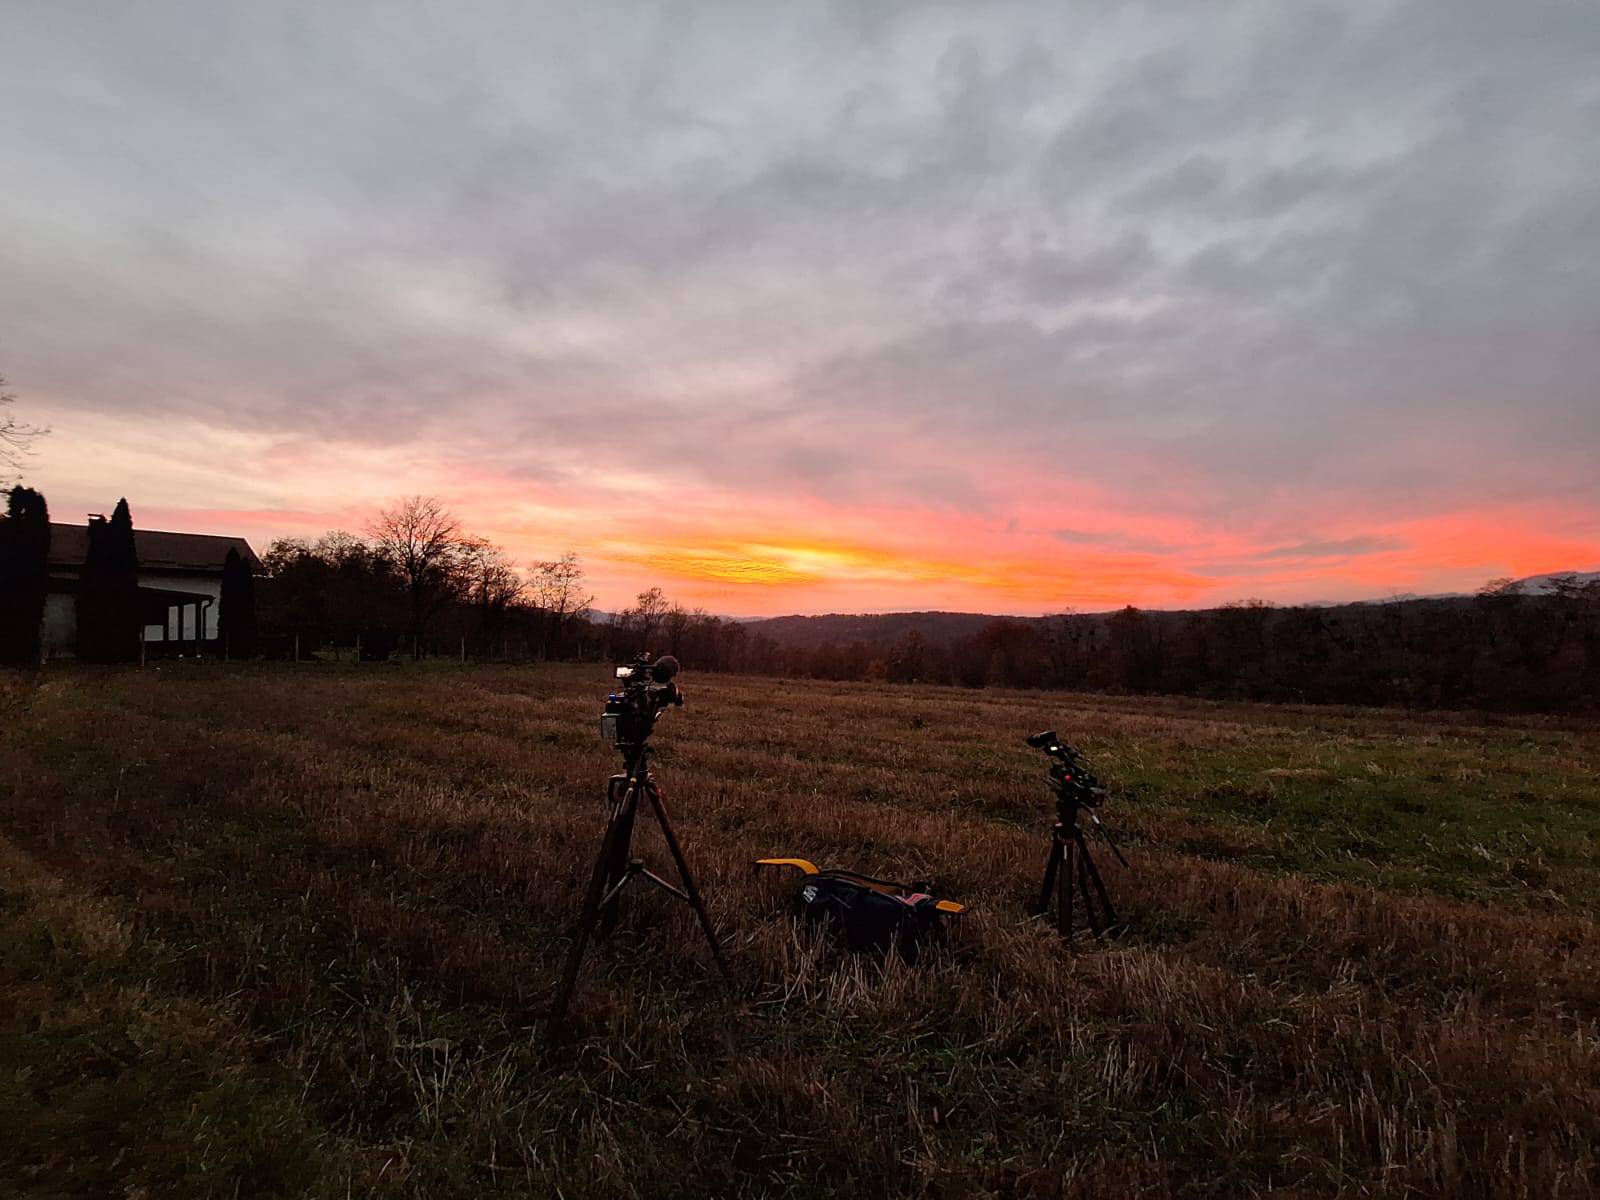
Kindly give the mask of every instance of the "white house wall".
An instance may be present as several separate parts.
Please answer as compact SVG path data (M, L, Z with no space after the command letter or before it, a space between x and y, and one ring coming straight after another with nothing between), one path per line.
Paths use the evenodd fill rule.
M203 608L206 640L218 637L218 621L220 613L221 578L206 578L176 573L147 572L141 571L137 579L141 586L212 596L213 602ZM178 640L178 609L169 609L165 634L161 625L151 625L146 628L146 641ZM186 606L183 613L184 626L183 639L189 641L195 637L195 618L193 606Z
M53 592L47 595L41 629L44 651L50 656L76 653L76 596L70 593ZM217 638L220 609L221 580L177 573L149 572L141 571L138 576L139 586L178 591L211 597L213 602L203 607L205 639ZM168 619L165 628L159 624L145 625L145 641L152 643L178 640L178 609L168 609ZM196 636L194 608L189 605L184 608L183 641L192 642Z
M51 655L74 652L76 640L76 622L75 595L61 593L49 593L46 598L41 629L43 645L46 653Z

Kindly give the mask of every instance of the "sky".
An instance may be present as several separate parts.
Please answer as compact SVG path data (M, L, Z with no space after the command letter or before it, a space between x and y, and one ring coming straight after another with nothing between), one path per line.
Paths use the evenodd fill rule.
M125 494L139 526L272 538L361 529L380 505L406 494L433 494L522 563L576 550L603 609L655 584L680 602L734 615L935 608L1008 613L1206 605L1254 596L1279 604L1472 589L1491 577L1600 567L1600 20L1589 0L1416 0L1406 3L756 3L99 4L17 0L0 7L0 365L20 418L52 427L26 470L60 521L108 510Z

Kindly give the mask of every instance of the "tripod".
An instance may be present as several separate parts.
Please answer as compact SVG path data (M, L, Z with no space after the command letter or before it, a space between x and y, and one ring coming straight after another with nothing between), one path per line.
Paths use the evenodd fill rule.
M626 772L610 778L607 788L609 817L564 968L564 974L551 1011L549 1033L552 1038L563 1027L584 952L590 939L603 940L615 926L621 895L631 881L641 878L689 904L696 914L716 962L725 979L732 977L669 819L660 791L647 762L652 751L646 743L624 749ZM681 881L681 888L645 867L640 859L632 857L632 837L641 799L646 801L658 824Z
M1039 899L1034 911L1038 915L1047 915L1051 909L1052 889L1055 893L1055 923L1062 938L1070 940L1073 934L1073 915L1076 897L1080 900L1086 922L1097 939L1117 924L1119 920L1088 845L1084 832L1074 819L1062 818L1054 826ZM1115 844L1108 841L1114 854L1124 866L1128 865Z

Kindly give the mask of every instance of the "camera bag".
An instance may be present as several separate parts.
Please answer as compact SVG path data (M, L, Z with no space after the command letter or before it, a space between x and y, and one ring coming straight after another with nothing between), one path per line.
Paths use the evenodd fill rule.
M923 884L905 885L844 870L820 870L804 859L762 859L757 865L796 867L803 872L794 900L797 913L851 952L898 953L906 962L915 963L922 951L945 941L947 919L964 912L964 905L934 898Z

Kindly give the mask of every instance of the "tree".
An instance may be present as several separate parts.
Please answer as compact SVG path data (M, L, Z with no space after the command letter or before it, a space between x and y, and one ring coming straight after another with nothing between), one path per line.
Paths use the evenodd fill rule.
M0 377L0 478L7 476L14 478L19 475L23 458L32 451L32 444L36 439L45 435L49 430L18 422L8 410L16 398L5 390L5 380Z
M363 655L370 660L388 659L409 620L410 603L404 582L391 558L355 535L333 530L311 544L301 539L279 539L263 553L263 575L256 583L258 618L262 627L280 636L302 635L317 645L329 640L348 643L360 637Z
M557 559L533 563L533 576L528 585L528 595L541 617L541 657L547 659L570 624L585 613L593 602L594 596L585 590L583 572L577 554L569 551Z
M915 682L921 680L925 674L928 651L926 640L916 629L911 629L893 645L888 654L887 667L887 677L890 682Z
M48 586L48 558L50 535L48 511L43 495L29 488L18 486L9 491L6 516L0 519L0 662L9 665L37 666L41 658L41 629Z
M434 497L411 496L381 510L367 530L381 553L392 559L404 582L410 606L410 626L414 657L421 658L423 637L435 613L463 590L464 581L461 569L466 544L456 517Z
M671 606L660 587L653 587L638 594L635 605L629 612L634 628L644 644L642 648L649 649L649 644L662 624Z
M643 651L656 649L650 645L671 607L661 588L653 587L638 594L634 606L612 615L612 654L619 659L626 658Z
M109 520L98 516L89 518L88 550L80 577L77 604L77 645L79 657L92 662L126 662L137 658L142 621L138 600L138 560L130 511L126 499L121 499Z
M256 648L257 625L253 577L249 568L235 548L230 548L224 562L218 619L218 631L224 640L227 655L245 658L253 656Z
M1111 658L1116 673L1115 684L1130 691L1143 692L1155 690L1160 677L1163 657L1160 626L1147 614L1130 604L1107 619Z
M462 551L462 568L467 598L476 616L478 637L485 653L504 637L508 610L521 598L527 586L518 574L502 548L483 539L474 538L464 541Z
M703 612L691 613L680 604L672 603L662 618L662 629L664 641L664 652L672 655L682 657L686 636L697 617L704 617Z

